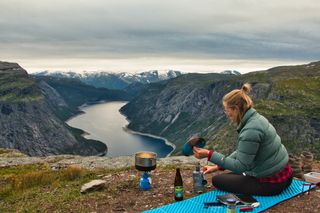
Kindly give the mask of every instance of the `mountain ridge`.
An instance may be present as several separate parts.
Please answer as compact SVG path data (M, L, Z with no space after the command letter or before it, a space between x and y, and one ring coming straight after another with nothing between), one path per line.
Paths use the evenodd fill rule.
M296 153L305 148L314 153L316 157L320 158L320 131L320 62L313 62L305 65L276 67L263 71L249 73L237 76L233 75L205 74L186 74L170 80L163 84L155 84L146 89L140 96L135 98L121 109L122 113L126 115L131 122L128 127L134 130L161 136L176 144L177 148L174 154L180 154L181 148L190 135L197 134L208 139L207 148L216 149L226 154L235 149L236 134L235 129L228 122L223 112L222 98L227 92L240 87L247 82L251 83L253 90L252 97L254 101L254 107L263 115L267 117L276 128L284 143L288 148L290 152Z
M89 85L93 86L97 88L120 89L124 89L128 86L133 83L139 83L146 84L174 78L183 74L180 71L170 70L160 72L159 70L154 70L147 71L138 73L134 73L120 72L121 73L111 72L100 71L94 72L89 72L85 71L81 72L71 72L73 71L65 72L55 71L51 72L47 71L33 73L33 75L38 76L49 76L59 78L68 78L77 79Z

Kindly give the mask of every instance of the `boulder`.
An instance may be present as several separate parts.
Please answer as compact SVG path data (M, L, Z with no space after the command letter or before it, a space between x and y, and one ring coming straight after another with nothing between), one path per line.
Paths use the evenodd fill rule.
M81 193L85 193L98 190L104 187L106 183L106 181L104 180L93 180L88 183L84 184L81 188Z

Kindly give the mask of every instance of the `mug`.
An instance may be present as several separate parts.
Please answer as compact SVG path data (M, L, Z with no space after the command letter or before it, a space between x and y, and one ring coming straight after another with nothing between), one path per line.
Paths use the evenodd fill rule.
M189 139L183 146L182 151L185 156L189 156L193 154L193 147L195 146L199 148L204 148L206 144L206 143L205 139L204 139L200 137L193 137Z

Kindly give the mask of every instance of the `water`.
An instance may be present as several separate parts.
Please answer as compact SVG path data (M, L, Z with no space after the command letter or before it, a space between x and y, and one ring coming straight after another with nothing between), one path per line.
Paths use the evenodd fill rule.
M156 138L144 135L134 134L124 129L128 122L125 117L118 111L127 102L107 102L109 103L104 103L87 106L81 108L85 113L76 116L67 121L67 124L73 127L81 129L90 134L84 136L89 139L98 140L106 144L108 148L108 152L107 156L120 156L131 155L136 152L141 151L151 151L157 153L157 157L165 157L173 150L172 146L166 144L164 139Z

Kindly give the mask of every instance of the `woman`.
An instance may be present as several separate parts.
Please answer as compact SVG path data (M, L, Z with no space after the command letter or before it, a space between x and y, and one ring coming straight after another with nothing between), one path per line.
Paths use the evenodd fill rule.
M236 89L230 92L223 97L224 112L231 121L233 123L237 125L238 139L237 149L231 155L227 156L215 151L193 147L193 151L196 158L206 158L216 165L211 166L207 166L203 168L205 174L210 173L222 168L232 171L230 173L226 173L214 176L212 180L215 187L219 189L234 193L253 195L275 195L280 193L290 185L292 180L292 170L288 163L288 154L286 149L281 143L281 139L277 134L275 128L270 124L266 118L261 115L252 107L253 103L248 94L251 90L250 84L244 84L240 90Z

